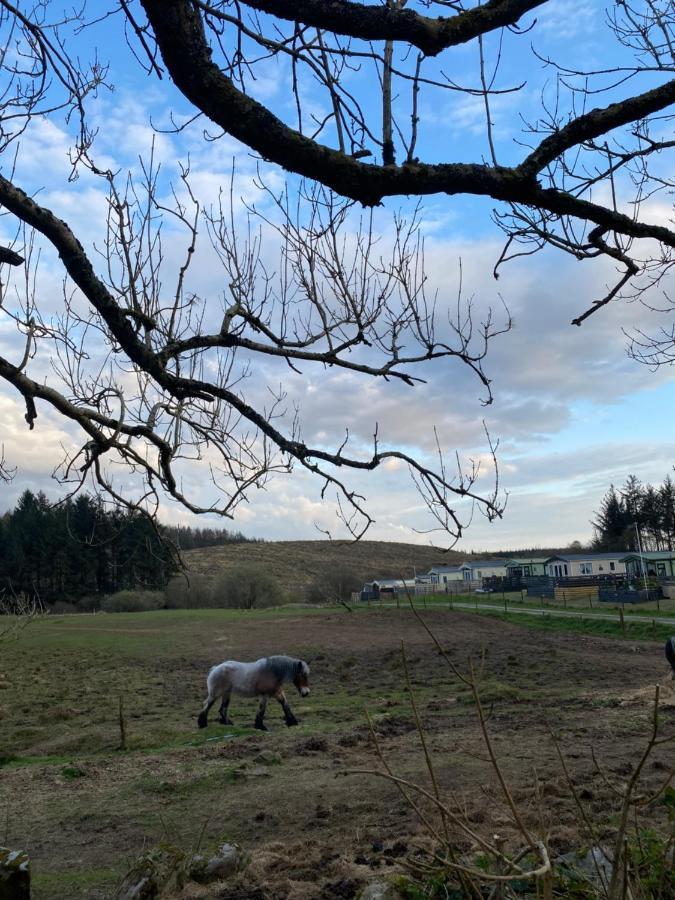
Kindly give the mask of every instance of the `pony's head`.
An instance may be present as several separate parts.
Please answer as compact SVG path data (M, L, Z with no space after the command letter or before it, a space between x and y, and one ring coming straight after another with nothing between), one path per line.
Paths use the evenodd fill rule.
M309 681L309 667L305 661L298 660L295 665L294 670L293 683L301 697L305 697L310 694Z

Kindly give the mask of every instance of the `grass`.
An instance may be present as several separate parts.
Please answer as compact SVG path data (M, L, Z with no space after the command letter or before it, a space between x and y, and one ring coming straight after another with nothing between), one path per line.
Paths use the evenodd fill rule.
M320 619L337 613L333 608L288 607L271 610L178 610L141 613L51 616L34 623L24 631L19 641L4 643L0 671L6 672L9 685L0 700L13 703L12 715L0 719L0 766L14 767L31 766L40 761L55 765L77 764L103 754L115 754L120 742L117 697L124 696L128 751L148 753L198 747L224 732L212 715L212 726L204 732L194 730L194 720L199 708L199 697L208 667L213 663L213 635L225 635L236 622L266 634L269 622L287 619ZM341 674L345 692L324 696L317 717L333 729L341 714L350 707L351 667L346 664ZM237 727L228 730L235 738L253 735L251 708L242 705L232 713ZM364 699L371 703L375 692L363 691ZM278 714L274 703L269 712L274 721ZM185 662L193 673L186 683ZM184 712L187 701L193 713L188 716ZM302 705L312 710L311 698ZM25 660L35 661L26 669Z
M436 594L415 597L416 604L430 608L446 608L455 603L468 603L478 608L489 605L503 605L505 601L507 606L528 609L574 610L617 615L622 605L603 602L585 597L569 599L565 602L549 598L532 597L520 592L498 592L490 594L458 594L454 595ZM664 598L658 601L635 604L623 604L624 616L643 616L649 613L655 613L659 616L675 616L675 600ZM399 605L403 606L406 601L401 600ZM373 606L379 605L374 601Z
M411 715L401 667L399 636L417 627L404 612L370 609L363 603L351 614L340 608L283 607L272 610L180 610L139 613L55 616L34 622L16 641L3 644L0 667L10 685L0 696L7 713L0 721L0 804L8 808L8 821L21 820L31 841L42 835L42 853L56 838L65 849L59 859L40 859L36 869L34 898L83 898L117 883L126 863L114 846L143 848L145 840L161 840L166 826L178 827L193 839L209 815L214 817L207 834L209 839L243 808L252 830L256 812L286 805L298 789L298 765L304 765L301 746L308 738L341 735L357 726L364 735L364 706L389 742L406 731ZM292 701L302 725L286 731L275 703L268 712L271 735L262 736L250 727L255 707L244 701L233 704L234 727L225 728L214 721L202 732L194 728L204 677L218 652L223 659L236 647L266 645L279 639L275 626L296 638L309 659L317 656L316 673L329 669L331 673L305 701ZM467 716L467 695L460 686L449 687L445 667L417 634L418 644L408 651L415 698L431 722L461 723ZM548 682L524 664L492 673L489 660L482 691L486 703L509 708L575 688ZM377 672L370 667L371 648L355 650L350 642L338 650L329 642L346 628L380 627L388 618L395 622L391 644L379 651ZM483 612L528 627L623 637L615 623L496 614ZM334 790L335 764L325 761L311 772L313 781L302 789L314 798ZM626 635L632 639L659 639L669 628L627 622ZM120 753L117 696L124 694L128 749ZM262 746L280 752L272 773L269 764L255 762ZM435 613L453 635L453 613ZM413 772L418 761L406 752L403 770ZM69 852L77 845L80 871ZM16 794L7 787L12 779L20 787ZM321 827L311 821L303 821L303 828ZM459 752L462 766L470 765Z
M619 622L569 616L560 618L554 614L528 617L513 613L508 613L486 610L480 610L478 614L495 618L532 629L543 630L564 633L582 633L611 638L650 641L665 640L672 635L673 626L664 624L626 621L623 629Z
M84 871L45 871L33 873L31 882L34 894L44 897L57 898L67 896L90 896L91 890L106 891L106 894L116 888L122 878L123 870L115 868L90 868Z

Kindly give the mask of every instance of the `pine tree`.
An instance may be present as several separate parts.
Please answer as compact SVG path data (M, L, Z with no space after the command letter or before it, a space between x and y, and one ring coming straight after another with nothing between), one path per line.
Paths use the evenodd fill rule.
M626 510L623 498L618 496L612 484L603 499L595 520L591 523L596 533L592 546L595 551L629 550L633 548L628 546L629 540L628 528L629 524L629 516Z
M675 485L668 474L659 490L659 500L663 547L669 551L672 551L675 543Z

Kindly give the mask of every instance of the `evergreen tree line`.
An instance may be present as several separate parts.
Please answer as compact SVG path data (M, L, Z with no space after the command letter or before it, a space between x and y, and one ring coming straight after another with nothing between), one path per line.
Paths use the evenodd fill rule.
M77 603L84 598L111 594L124 590L143 590L162 589L177 570L175 556L168 545L163 543L151 522L140 512L106 506L97 498L84 494L54 506L42 492L35 494L28 490L23 493L14 510L0 516L0 595L10 596L23 594L47 602L59 600ZM247 540L242 535L221 529L192 529L184 527L160 527L159 531L181 549Z
M22 495L13 511L5 513L0 520L0 590L9 595L24 594L48 602L63 599L74 603L84 597L108 594L127 589L150 589L163 587L176 568L170 549L163 544L149 519L139 512L107 507L98 499L84 494L54 507L43 493L34 494L27 489Z
M633 552L638 551L638 530L643 551L672 551L675 546L675 485L669 475L660 486L643 485L636 476L630 475L622 488L617 489L612 485L605 495L592 523L595 533L592 549L598 551L620 551Z
M249 542L262 542L262 539L253 539L245 537L241 532L233 532L226 529L206 528L192 528L188 526L161 526L159 530L181 550L188 550L203 547L217 546L227 544Z

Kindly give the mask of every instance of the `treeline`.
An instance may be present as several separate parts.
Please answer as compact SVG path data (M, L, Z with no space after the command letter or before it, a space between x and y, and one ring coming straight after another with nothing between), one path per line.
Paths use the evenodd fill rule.
M605 495L592 523L595 533L592 549L599 551L623 551L632 552L638 550L638 530L643 551L672 551L675 545L675 485L669 475L660 486L644 485L635 475L630 475L622 488L617 489L612 485Z
M35 494L27 490L22 495L15 509L0 517L0 591L8 595L24 594L48 603L57 600L76 602L85 597L110 594L121 590L162 588L177 568L174 555L160 539L151 522L140 512L105 507L99 499L83 494L54 507L42 492Z
M204 528L192 528L188 526L160 526L161 532L167 537L181 550L185 550L236 543L251 542L255 543L262 542L262 539L253 539L245 537L241 532L233 532L226 529Z

